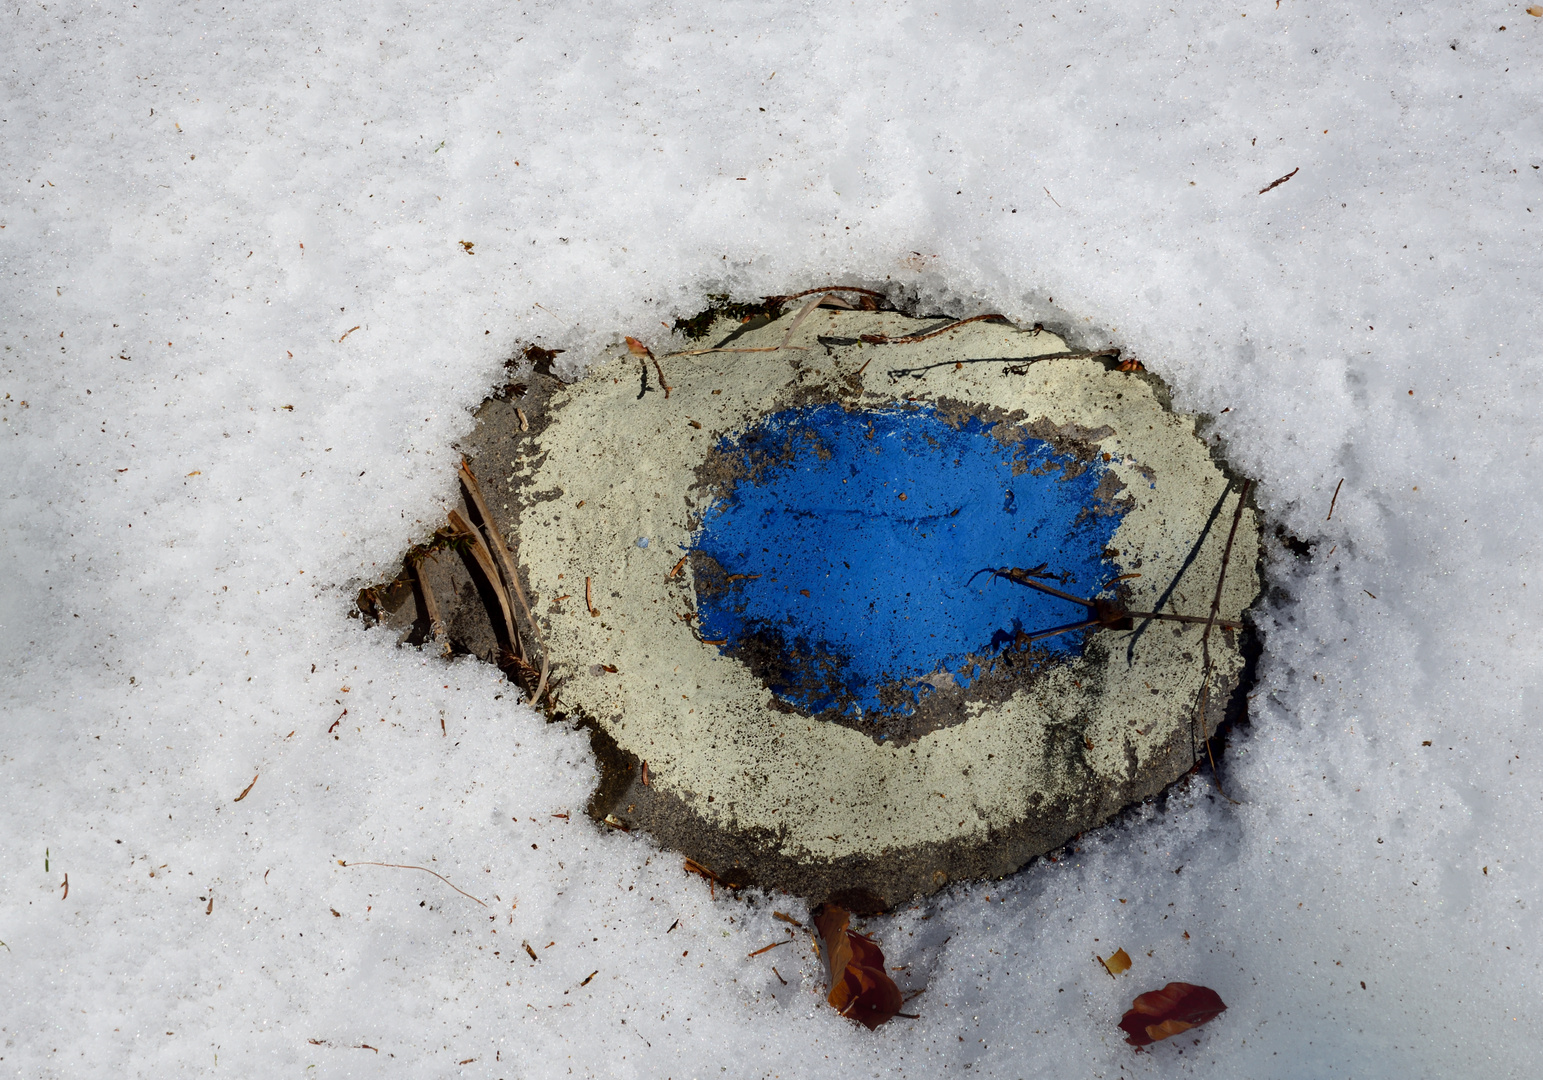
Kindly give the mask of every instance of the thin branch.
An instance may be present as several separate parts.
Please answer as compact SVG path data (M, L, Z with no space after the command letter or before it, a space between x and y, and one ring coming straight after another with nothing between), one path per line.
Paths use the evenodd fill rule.
M785 349L796 351L808 351L806 346L774 346L772 347L726 347L689 350L666 354L666 358L677 357L686 357L718 353L760 353L781 351Z
M793 939L789 938L774 943L747 954L747 958L753 958L783 945L789 944Z
M1091 619L1058 627L1024 636L1020 640L1026 643L1044 639L1086 628L1101 625L1099 620Z
M1094 601L1082 598L1041 583L1025 576L1015 575L1009 571L987 568L972 576L971 581L981 573L989 573L996 577L1003 578L1017 584L1024 585L1073 602L1088 608L1096 607Z
M482 906L487 907L484 902L456 886L442 875L430 869L420 866L404 864L391 864L380 862L357 861L352 863L342 860L338 860L338 864L343 867L362 866L373 866L419 870L428 873L438 878L457 892Z
M1341 478L1336 485L1328 515L1325 520L1327 521L1331 519L1337 501L1337 497L1343 484L1343 478Z

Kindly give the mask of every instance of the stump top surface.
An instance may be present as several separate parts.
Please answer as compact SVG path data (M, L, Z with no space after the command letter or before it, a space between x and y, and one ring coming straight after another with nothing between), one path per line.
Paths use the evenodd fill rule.
M903 336L940 325L891 313L817 310L799 328L788 350L660 357L659 365L622 351L549 400L511 479L521 506L510 527L545 630L563 705L600 725L624 754L649 763L610 799L617 816L723 872L813 895L861 891L885 905L959 877L1007 872L1183 775L1220 709L1196 724L1202 626L1158 621L1130 630L1093 628L1030 641L1037 632L1089 619L1088 608L980 570L1018 568L1063 593L1137 609L1207 616L1237 495L1186 417L1167 411L1155 381L1076 356L1055 335L978 322L913 344L863 344L862 335ZM1258 594L1256 517L1242 513L1218 617L1235 623ZM1224 700L1244 663L1233 632L1211 632L1212 698ZM783 339L791 314L729 342L736 349L771 348Z

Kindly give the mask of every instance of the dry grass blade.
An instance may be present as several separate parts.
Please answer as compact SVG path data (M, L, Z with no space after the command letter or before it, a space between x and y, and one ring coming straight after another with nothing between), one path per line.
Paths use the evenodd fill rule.
M516 569L513 557L500 532L480 490L478 483L467 462L463 458L460 467L460 476L467 492L481 517L493 550L497 554L504 572L507 585L519 602L522 613L540 641L540 628L533 616Z
M534 705L538 703L545 692L549 675L549 656L544 654L539 678L535 689L526 704Z
M861 340L870 344L908 344L923 341L971 323L987 320L1008 321L1002 314L990 313L955 321L937 329L924 333L892 338L886 335L862 335Z
M782 296L766 298L768 302L773 301L787 302L817 293L825 294L838 293L855 293L879 299L884 299L884 293L873 290L859 287L837 286L829 286L806 290L796 293Z
M462 895L484 907L488 907L484 902L456 886L442 875L428 868L406 864L391 864L380 862L374 862L360 861L351 863L343 860L338 860L338 864L343 867L362 866L373 866L417 870L429 873L437 878Z
M832 295L827 293L822 295L814 296L799 310L784 336L778 348L785 348L794 334L809 315Z
M472 540L472 551L474 559L486 577L499 601L509 637L518 655L523 658L525 654L513 617L508 595L487 544L480 532L476 531L455 509L448 513L448 521L457 532L467 536Z
M427 579L420 570L421 560L411 562L412 569L421 591L424 602L425 614L430 622L432 640L439 643L443 654L448 657L451 651L446 628L439 610L436 599Z
M246 798L255 785L258 779L260 774L256 774L253 779L233 801L238 803Z

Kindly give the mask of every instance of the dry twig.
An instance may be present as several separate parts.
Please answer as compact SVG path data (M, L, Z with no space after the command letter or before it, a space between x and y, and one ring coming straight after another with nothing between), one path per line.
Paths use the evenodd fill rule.
M1288 181L1299 171L1299 166L1287 174L1273 181L1257 193L1261 195Z
M789 944L793 939L789 938L763 947L748 954L746 958L753 958L783 945Z
M660 363L648 347L636 338L627 335L626 342L630 352L653 362L661 387L665 393L665 398L668 399L673 388L666 381Z

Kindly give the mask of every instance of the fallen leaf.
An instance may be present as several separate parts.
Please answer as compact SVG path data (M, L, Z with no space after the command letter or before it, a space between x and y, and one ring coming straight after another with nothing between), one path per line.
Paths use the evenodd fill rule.
M1543 6L1531 6L1525 9L1527 14L1534 17L1543 18Z
M840 1014L856 1020L872 1030L897 1014L903 1004L901 992L885 972L883 955L878 945L869 938L849 929L850 914L840 906L826 904L817 909L812 918L825 944L822 955L826 963L831 988L827 1000Z
M253 781L246 786L243 790L232 802L240 802L246 797L255 785L260 774L254 776Z
M1161 989L1143 994L1134 999L1132 1008L1126 1012L1119 1025L1127 1034L1126 1042L1134 1046L1144 1046L1207 1023L1227 1008L1215 991L1205 987L1179 982L1171 982Z
M1109 972L1111 976L1115 976L1129 969L1132 963L1130 957L1122 947L1106 958L1100 958L1100 961Z
M653 355L647 346L637 339L627 335L626 341L629 351L634 355L647 357L652 359Z

